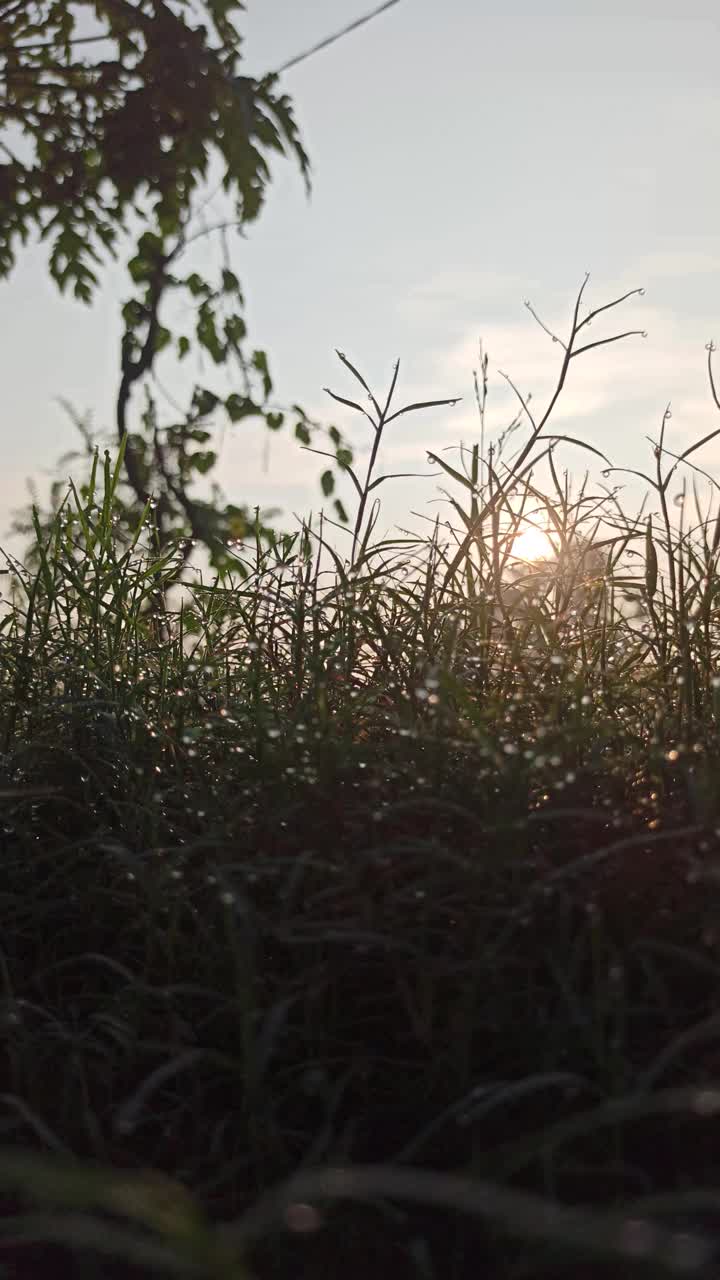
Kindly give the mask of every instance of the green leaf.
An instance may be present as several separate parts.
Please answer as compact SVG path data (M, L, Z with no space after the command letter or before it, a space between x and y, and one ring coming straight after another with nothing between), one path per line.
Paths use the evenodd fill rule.
M121 313L124 320L128 328L136 328L142 321L142 310L141 305L137 299L131 299L123 305Z
M266 398L271 393L272 389L272 382L269 371L266 352L259 350L253 352L252 365L262 375L264 393Z
M206 296L210 293L209 285L195 272L188 276L185 283L194 297L203 294Z
M205 475L210 471L217 461L217 454L211 450L206 452L200 452L190 455L189 461L193 468L200 474Z
M137 283L147 279L151 272L151 265L146 258L141 255L137 255L128 262L128 271L133 281Z
M175 233L179 228L179 214L177 210L172 210L162 205L155 208L159 226L163 236L169 236Z
M340 499L336 499L334 502L334 507L340 521L346 524L349 522L349 518L345 508Z
M246 336L247 332L247 327L243 318L234 314L224 320L224 331L228 340L235 344L240 344Z
M211 391L201 388L196 388L193 397L192 405L200 417L206 416L214 410L220 401L219 397Z
M340 468L344 470L348 468L352 464L353 458L352 450L346 447L339 447L336 452L336 460Z
M335 486L335 480L332 471L326 470L321 474L320 481L323 494L327 497L333 493Z
M76 298L89 304L91 301L91 289L88 283L81 280L77 279L74 286L74 294Z
M301 421L296 423L294 431L295 436L303 445L309 445L311 440L311 435L310 430L304 422Z
M234 293L241 297L240 284L238 277L229 269L225 268L222 272L222 288L224 293Z
M254 402L251 397L243 397L236 393L231 393L227 398L225 402L225 407L230 419L233 423L250 416L256 416L262 413L261 407Z
M179 337L177 345L178 358L182 360L190 351L190 340L184 335Z
M138 246L142 254L154 259L163 252L163 239L155 233L148 230L143 233L138 242Z
M209 353L216 364L221 364L225 357L225 351L219 339L216 328L214 317L206 302L201 306L196 329L198 339L201 344Z
M266 424L270 430L277 430L281 428L284 422L284 414L281 412L266 412L265 417Z

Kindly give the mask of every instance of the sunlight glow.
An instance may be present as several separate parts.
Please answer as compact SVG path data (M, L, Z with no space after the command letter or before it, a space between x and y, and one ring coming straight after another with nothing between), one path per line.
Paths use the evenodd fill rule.
M548 559L554 558L555 552L551 540L546 532L528 523L524 523L513 541L512 548L512 556L524 561Z

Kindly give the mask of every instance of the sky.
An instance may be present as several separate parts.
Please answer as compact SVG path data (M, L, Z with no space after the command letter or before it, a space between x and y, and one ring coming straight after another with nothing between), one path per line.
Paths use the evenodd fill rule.
M265 211L243 238L231 236L232 264L244 285L251 342L268 350L279 401L300 403L311 416L336 424L356 448L360 466L371 442L356 416L330 400L322 388L353 396L355 387L334 352L344 350L380 396L399 358L398 402L461 396L460 405L401 417L388 430L381 455L385 470L424 473L384 485L381 528L413 527L447 513L426 455L430 449L457 465L457 446L479 438L472 377L481 338L491 364L486 434L492 439L514 415L517 404L501 370L542 409L553 387L562 354L524 306L528 300L549 329L566 338L577 291L589 271L584 301L597 307L634 288L646 289L585 331L594 341L628 329L647 332L577 357L553 418L555 429L597 445L618 467L648 469L664 409L673 405L666 442L677 451L720 424L708 387L706 343L720 340L720 81L720 11L715 0L497 0L401 0L384 14L281 76L313 165L310 200L294 161L275 157ZM133 292L124 268L133 246L127 239L119 262L107 264L92 308L60 295L47 270L47 245L18 246L18 266L0 286L4 444L0 483L0 545L18 551L18 541L6 536L12 511L28 502L28 477L44 492L57 459L79 439L60 397L101 430L112 428L119 375L120 306ZM218 477L229 499L302 514L320 507L320 458L301 451L288 432L272 435L250 422L222 427ZM250 0L238 26L245 35L245 74L270 71L372 8L372 0ZM174 399L187 406L195 381L228 392L236 382L190 356L182 365L163 355L158 380ZM188 251L182 265L214 272L220 263L220 242L205 236ZM592 456L567 445L559 461L580 477ZM720 436L696 460L720 481ZM643 488L620 474L632 509ZM161 420L177 414L157 391ZM230 207L220 199L211 206L217 221ZM349 482L342 495L353 510Z

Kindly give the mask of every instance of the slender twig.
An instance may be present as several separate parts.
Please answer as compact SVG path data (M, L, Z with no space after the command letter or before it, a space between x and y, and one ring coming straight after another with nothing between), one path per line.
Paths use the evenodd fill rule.
M510 377L501 370L497 370L504 379L505 379L512 389L520 402L534 430L537 430L537 425L533 416L528 406L528 403Z
M355 20L334 34L325 38L304 52L293 57L276 69L276 74L281 74L297 65L338 41L345 36L373 19L397 4L400 0L385 0L385 2L369 13Z
M587 351L600 346L616 342L630 336L636 336L647 337L647 331L643 330L631 330L604 339L600 339L575 349L571 354L571 359Z
M720 400L716 388L712 366L712 356L716 349L712 341L705 346L708 353L708 371L711 391L715 405L720 411Z
M98 34L93 36L79 37L75 37L68 40L62 39L63 45L76 45L92 43L96 43L100 41L112 40L114 37L108 34ZM17 52L22 53L32 52L55 48L60 40L59 36L57 40L49 42L41 42L30 44L16 46ZM0 50L8 46L0 43Z
M619 305L632 296L644 296L645 292L645 288L641 287L629 291L620 297L606 304L591 310L588 315L577 327L578 332L600 314Z
M539 325L551 338L554 343L559 343L566 350L566 344L557 335L553 333L545 323L541 320L536 311L527 299L524 304L527 309Z

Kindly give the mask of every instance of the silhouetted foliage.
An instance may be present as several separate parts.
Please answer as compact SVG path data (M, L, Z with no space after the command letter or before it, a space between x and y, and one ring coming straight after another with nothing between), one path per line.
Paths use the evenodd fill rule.
M219 567L228 538L240 540L259 525L244 508L223 504L218 492L205 502L190 494L192 481L211 472L217 460L206 419L221 406L232 423L259 417L272 431L282 427L287 415L269 402L273 386L266 352L247 349L243 294L226 252L219 283L215 287L194 271L183 277L174 270L187 244L192 200L214 152L224 165L223 190L234 198L236 225L241 228L259 217L270 178L269 155L288 153L295 158L309 191L309 164L288 97L278 91L277 74L255 79L237 74L242 40L234 26L233 11L245 8L234 0L201 0L204 24L191 27L188 0L123 0L40 0L21 4L0 0L0 129L18 128L33 147L32 160L21 160L0 133L0 279L14 268L16 240L26 243L33 228L52 244L48 269L62 292L71 284L76 297L89 305L94 295L102 248L115 259L117 236L130 209L148 223L127 266L137 294L125 302L116 426L119 441L128 433L124 467L132 496L120 516L135 525L138 511L152 495L159 546L181 538L206 544ZM217 366L237 360L242 386L227 396L196 386L185 420L161 428L149 391L140 431L131 428L127 416L133 388L153 369L157 355L173 345L180 361L189 353L191 337L174 333L161 322L161 304L184 288L195 306L195 340ZM297 440L308 444L313 427L299 406L292 406ZM81 17L97 19L97 34L79 34Z

